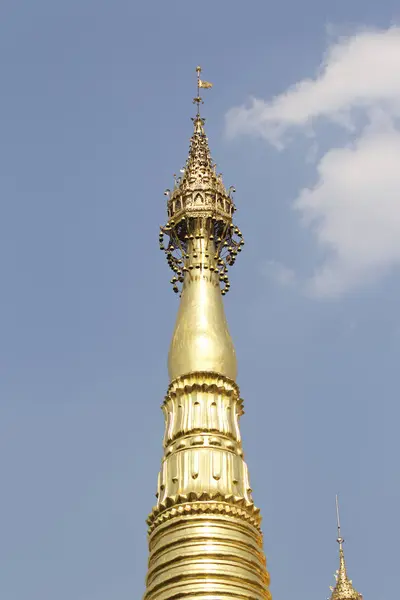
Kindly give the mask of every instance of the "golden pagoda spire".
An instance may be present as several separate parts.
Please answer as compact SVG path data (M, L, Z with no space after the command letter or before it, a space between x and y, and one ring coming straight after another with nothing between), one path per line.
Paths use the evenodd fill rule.
M337 541L339 545L339 568L336 572L335 576L336 580L336 585L330 588L332 592L330 600L362 600L362 595L356 591L352 584L352 580L349 579L347 573L344 555L343 545L345 540L341 537L341 531L339 509L338 497L336 494L336 504L337 526L338 534Z
M200 79L201 68L197 66L197 108L187 162L172 190L166 190L168 221L160 230L160 245L174 274L171 281L174 291L180 292L181 299L168 358L170 384L162 406L165 418L164 455L158 480L157 502L148 519L150 552L145 600L235 600L239 599L270 600L269 579L262 547L261 518L252 498L247 466L244 460L238 419L243 413L243 403L236 381L236 358L224 311L223 297L230 288L227 272L244 245L241 232L231 221L235 208L232 198L233 187L226 190L212 160L199 107L202 102L199 93L200 88L210 88L211 84Z

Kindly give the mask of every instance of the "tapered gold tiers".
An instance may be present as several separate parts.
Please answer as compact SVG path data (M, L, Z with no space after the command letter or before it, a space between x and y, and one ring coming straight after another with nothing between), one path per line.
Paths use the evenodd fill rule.
M348 578L344 555L343 544L344 540L340 537L338 538L339 548L339 568L336 572L336 585L330 588L332 592L330 600L362 600L362 596L354 587L352 581Z
M150 555L145 600L270 600L269 579L262 547L261 518L252 498L247 466L244 461L239 426L243 403L236 382L236 357L225 316L220 286L227 292L226 265L232 264L242 243L239 230L232 225L233 203L212 165L202 119L196 116L190 152L183 178L169 198L169 221L162 231L160 242L176 275L171 283L182 283L181 301L169 354L169 371L171 382L162 407L165 417L164 456L158 481L157 504L148 518ZM164 233L170 238L167 247L162 240Z
M259 600L269 598L268 586L269 582L262 546L259 511L253 503L246 464L243 459L238 420L243 408L237 387L230 379L213 373L198 372L173 380L163 405L166 422L164 445L165 453L158 485L158 502L148 520L150 535L150 555L146 599L151 600L169 600L180 598L209 600L226 599L250 599Z
M353 585L351 580L348 578L343 548L344 540L341 535L338 494L336 496L337 531L338 531L337 543L339 544L339 568L336 572L335 576L336 580L336 584L334 587L330 587L332 593L330 599L331 600L362 600L363 598L361 594L357 592Z

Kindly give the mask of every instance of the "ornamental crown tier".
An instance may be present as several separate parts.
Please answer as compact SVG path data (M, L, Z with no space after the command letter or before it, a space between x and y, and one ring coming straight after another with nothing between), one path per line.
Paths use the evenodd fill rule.
M168 217L177 221L186 216L208 216L212 214L229 223L232 218L235 208L231 195L234 190L231 186L227 191L222 180L222 174L217 174L216 166L211 157L207 137L204 130L205 119L197 115L194 120L194 132L190 142L189 154L185 167L181 170L182 176L177 180L172 193L167 193L169 197L167 207Z
M179 178L175 178L174 190L167 189L164 193L168 198L167 207L168 221L166 225L161 227L159 237L160 247L166 254L168 263L175 274L171 281L175 292L180 293L186 271L193 269L209 269L219 275L222 296L230 290L228 267L233 265L244 244L242 232L231 220L236 209L232 196L235 191L233 185L227 190L224 185L221 174L216 172L216 166L211 157L207 137L204 130L205 119L198 114L193 120L194 130L191 138L188 158ZM213 256L204 256L204 261L193 261L186 265L189 258L188 247L191 240L203 238L213 243Z

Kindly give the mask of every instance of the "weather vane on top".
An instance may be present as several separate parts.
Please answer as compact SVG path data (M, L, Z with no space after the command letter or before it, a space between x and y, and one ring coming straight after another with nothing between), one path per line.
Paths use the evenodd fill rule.
M202 70L200 66L196 66L197 78L197 96L193 99L193 103L197 104L197 116L201 115L200 114L200 104L203 104L203 100L200 96L200 88L206 89L210 89L211 88L213 84L204 80L200 79L200 75Z

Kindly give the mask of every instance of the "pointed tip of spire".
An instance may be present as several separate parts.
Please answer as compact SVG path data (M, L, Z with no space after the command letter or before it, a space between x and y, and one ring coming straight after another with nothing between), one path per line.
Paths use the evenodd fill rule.
M212 159L204 126L206 119L200 115L199 106L203 101L199 94L200 88L210 88L213 84L200 80L201 67L197 66L196 70L197 74L197 88L198 96L192 101L197 104L197 114L192 118L193 126L193 133L190 142L189 153L183 173L182 178L175 182L174 192L204 191L205 187L208 187L213 197L220 196L225 198L221 205L227 213L227 217L230 219L235 209L231 195L232 188L227 191L223 183L221 174L217 174L215 169L216 165Z
M204 127L205 121L205 119L203 118L198 114L193 118L192 119L194 126L194 134L198 134L205 135Z
M363 597L355 589L352 584L352 580L348 579L343 546L345 540L341 535L338 495L336 493L336 505L337 527L338 536L336 541L339 543L339 568L336 572L336 584L332 591L331 600L359 600Z

